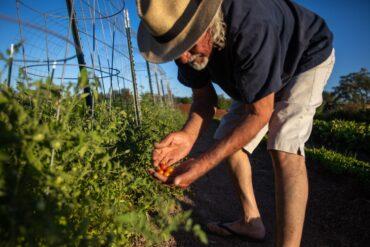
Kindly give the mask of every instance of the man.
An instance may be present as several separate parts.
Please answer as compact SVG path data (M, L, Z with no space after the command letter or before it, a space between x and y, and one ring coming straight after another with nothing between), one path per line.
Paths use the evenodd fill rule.
M208 224L208 230L221 235L238 235L257 241L262 240L265 236L265 229L255 199L252 186L251 169L248 157L268 131L268 149L272 158L275 176L276 212L276 246L300 246L308 193L308 185L304 155L304 145L310 135L315 109L322 103L322 91L331 73L334 62L334 53L332 45L332 34L321 17L288 0L179 0L175 1L161 0L137 0L138 11L141 21L138 32L138 40L139 48L144 58L153 63L159 63L174 60L178 66L178 78L181 83L192 88L194 101L187 122L181 130L170 134L159 143L155 144L153 154L154 167L162 163L169 165L177 162L188 154L200 133L212 119L217 101L217 97L211 82L217 83L234 101L228 113L224 118L215 134L216 143L197 158L189 160L177 166L169 178L151 170L152 174L166 185L185 188L224 160L229 164L239 191L244 214L242 218L234 222Z

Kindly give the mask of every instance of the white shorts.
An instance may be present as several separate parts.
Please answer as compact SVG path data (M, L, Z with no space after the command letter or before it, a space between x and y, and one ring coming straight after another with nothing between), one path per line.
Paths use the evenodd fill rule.
M268 125L264 126L255 137L255 138L243 147L244 150L251 154L268 131L268 139L267 150L277 150L297 154L304 155L304 146L311 133L314 115L316 110L322 103L322 93L332 71L335 61L335 53L333 48L332 54L324 62L319 65L292 78L290 82L280 91L275 96L274 111ZM214 136L215 139L221 139L232 131L240 121L244 118L248 111L242 102L233 101L228 113L224 116Z

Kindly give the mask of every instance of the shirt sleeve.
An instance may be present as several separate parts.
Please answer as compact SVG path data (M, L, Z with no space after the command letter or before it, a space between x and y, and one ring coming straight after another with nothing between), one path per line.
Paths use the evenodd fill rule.
M236 82L236 86L240 92L243 102L249 104L257 101L273 92L277 92L282 87L281 74L281 50L278 29L272 24L267 21L259 20L244 25L240 28L234 37L234 50L233 54L235 54L233 65L234 78Z
M175 62L178 67L178 79L180 83L188 87L195 89L199 89L211 83L211 78L207 68L204 69L200 71L198 71L192 68L188 65L186 64L182 64L176 61Z

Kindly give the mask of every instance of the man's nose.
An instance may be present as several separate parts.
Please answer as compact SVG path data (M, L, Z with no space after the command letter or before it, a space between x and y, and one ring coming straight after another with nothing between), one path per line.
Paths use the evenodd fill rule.
M179 62L183 64L187 64L188 63L191 56L191 53L188 51L187 51L183 53L178 59Z

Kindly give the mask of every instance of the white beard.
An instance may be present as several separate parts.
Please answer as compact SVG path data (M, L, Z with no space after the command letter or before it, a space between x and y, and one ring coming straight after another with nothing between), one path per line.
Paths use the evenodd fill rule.
M192 55L189 60L188 65L194 69L198 71L203 70L207 65L209 61L210 60L206 57L202 57L202 61L199 63L194 60L200 56L196 54L194 55Z

